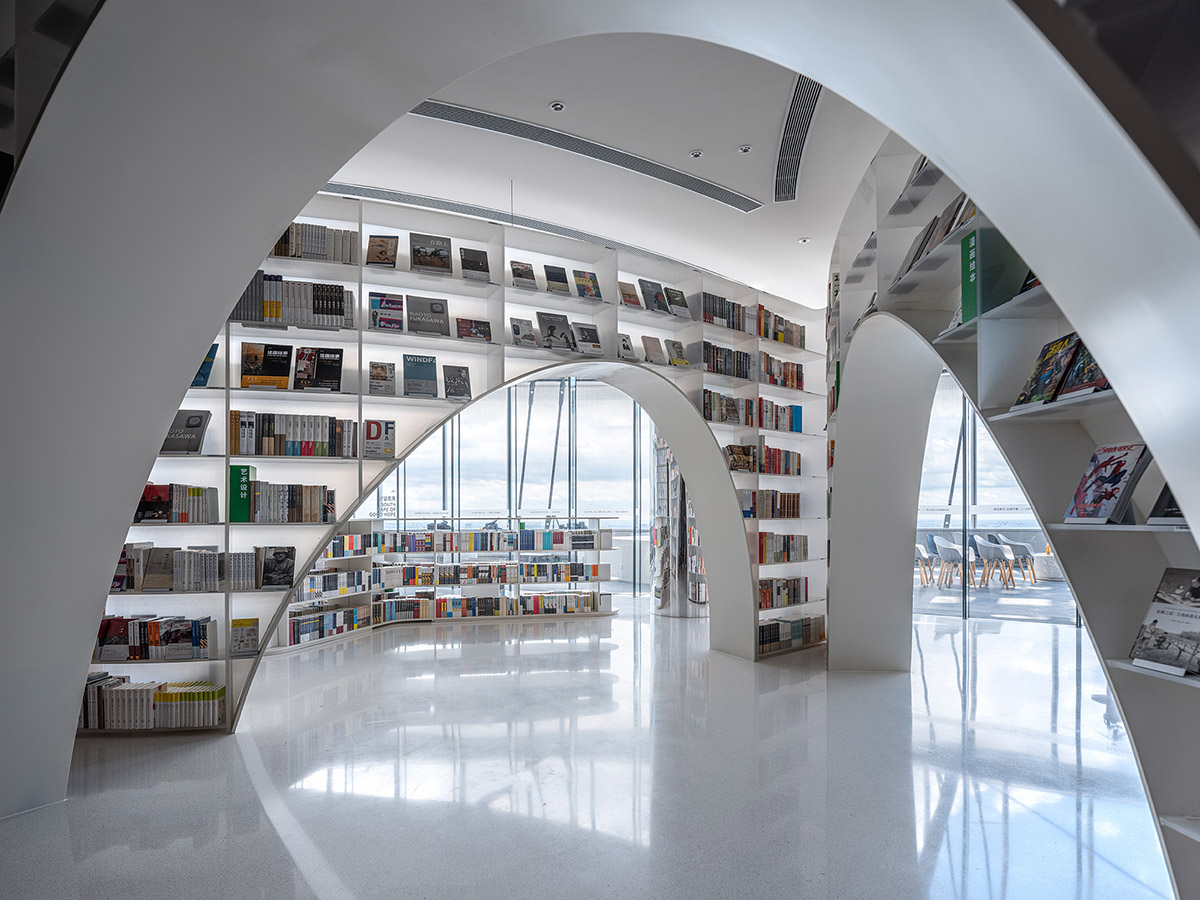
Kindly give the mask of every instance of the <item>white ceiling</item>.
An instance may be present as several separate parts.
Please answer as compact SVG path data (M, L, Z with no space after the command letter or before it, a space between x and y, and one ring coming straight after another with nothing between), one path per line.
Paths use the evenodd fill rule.
M434 99L527 121L612 146L738 191L760 201L763 207L748 214L676 186L608 164L522 139L417 116L403 116L343 167L333 180L403 191L508 210L523 215L601 235L664 254L810 306L823 307L829 261L839 223L865 169L887 132L882 125L832 92L823 91L807 141L796 201L774 204L774 174L779 139L796 77L789 70L739 51L684 38L639 34L615 34L566 40L519 53L477 71L437 93ZM555 99L566 105L560 113L549 109ZM704 150L700 160L688 156L695 147ZM753 145L750 154L739 153L741 144Z

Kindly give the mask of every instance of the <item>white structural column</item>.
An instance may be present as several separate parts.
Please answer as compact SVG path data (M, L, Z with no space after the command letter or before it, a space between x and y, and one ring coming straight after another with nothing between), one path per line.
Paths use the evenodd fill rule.
M828 655L830 669L909 671L911 655L913 540L930 409L943 364L926 341L904 322L888 314L875 314L864 320L852 337L843 374L839 401L834 466L830 476L832 494L828 627L830 636Z

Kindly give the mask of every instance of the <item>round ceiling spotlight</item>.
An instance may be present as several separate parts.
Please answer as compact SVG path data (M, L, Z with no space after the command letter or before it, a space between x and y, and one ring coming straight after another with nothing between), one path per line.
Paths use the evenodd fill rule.
M738 147L739 152L743 154L747 154L751 152L753 148L752 145L744 144Z
M801 237L797 242L801 244L806 244L810 242L811 238L807 237Z
M689 156L694 159L698 159L702 157L703 153L702 149L694 149L689 152Z
M565 109L565 105L562 101L554 100L549 103L548 105L551 110L556 112L560 112Z

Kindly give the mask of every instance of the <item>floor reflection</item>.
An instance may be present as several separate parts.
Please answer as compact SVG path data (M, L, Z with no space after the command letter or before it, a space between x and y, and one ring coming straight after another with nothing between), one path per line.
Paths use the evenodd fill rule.
M401 897L777 897L880 898L1169 897L1171 891L1131 753L1085 637L1074 629L1022 623L920 617L913 625L913 671L897 675L826 672L818 650L751 664L707 650L707 621L657 618L636 598L621 597L617 619L392 627L265 662L237 735L229 738L99 739L78 741L68 803L0 823L0 879L20 898L180 897L350 898Z

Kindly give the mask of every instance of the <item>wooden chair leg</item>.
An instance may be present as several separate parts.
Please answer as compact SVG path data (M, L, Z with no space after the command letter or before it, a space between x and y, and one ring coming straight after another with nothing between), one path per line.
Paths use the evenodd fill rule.
M973 587L976 587L975 568L974 564L970 563L967 567L967 574L968 584Z
M1028 559L1030 580L1034 584L1038 583L1037 582L1036 574L1034 570L1034 562L1032 558Z

